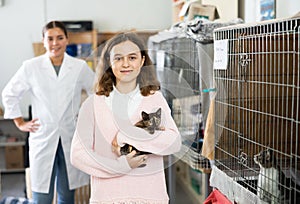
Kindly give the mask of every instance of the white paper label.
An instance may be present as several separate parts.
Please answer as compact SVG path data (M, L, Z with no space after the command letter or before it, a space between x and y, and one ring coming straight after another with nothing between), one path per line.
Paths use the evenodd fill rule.
M228 39L224 39L226 40L220 40L214 41L214 66L213 64L214 69L218 69L225 70L227 69L228 61L228 55L227 57L228 51Z

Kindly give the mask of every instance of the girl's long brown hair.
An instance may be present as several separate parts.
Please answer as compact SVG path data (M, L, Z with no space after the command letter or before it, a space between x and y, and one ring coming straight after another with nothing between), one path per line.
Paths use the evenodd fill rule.
M110 64L110 53L113 47L116 45L126 41L131 41L139 47L141 54L145 59L143 67L142 66L141 71L137 78L137 82L139 85L141 94L144 96L147 96L151 94L160 89L160 84L157 79L156 72L155 68L148 54L145 44L141 38L137 34L133 32L123 32L116 35L107 41L102 51L101 55L100 60L96 68L96 72L95 91L97 95L103 95L108 96L113 89L113 85L116 85L116 78L113 73Z

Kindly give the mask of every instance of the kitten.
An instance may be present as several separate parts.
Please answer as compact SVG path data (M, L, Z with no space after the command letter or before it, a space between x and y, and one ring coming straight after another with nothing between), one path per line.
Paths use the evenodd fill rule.
M160 126L161 120L161 108L160 108L155 112L151 113L147 113L143 111L142 110L141 116L142 114L142 120L141 120L134 125L141 128L142 128L149 132L150 134L154 134L155 130L163 130L164 128Z
M260 199L269 203L273 204L278 203L276 204L289 203L295 203L291 200L293 200L295 195L295 189L290 190L286 189L292 184L293 188L294 186L292 179L286 177L277 162L274 152L270 149L266 149L255 155L254 156L254 162L260 166L260 170L258 178L257 189L257 194Z
M160 126L161 120L161 108L160 108L155 112L151 113L147 113L144 111L143 110L141 114L142 116L142 120L141 120L134 125L136 126L143 129L147 131L151 134L154 134L155 130L165 130L163 129L165 128ZM150 154L149 152L145 152L137 150L136 148L131 145L127 144L125 144L120 150L122 155L125 155L129 153L134 150L136 151L136 156L139 155L146 154Z

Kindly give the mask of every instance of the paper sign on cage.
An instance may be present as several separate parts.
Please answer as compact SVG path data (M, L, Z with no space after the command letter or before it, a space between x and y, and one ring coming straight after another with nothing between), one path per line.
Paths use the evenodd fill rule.
M225 70L227 69L228 61L227 55L228 53L228 39L224 39L226 40L218 40L214 42L214 63L213 68L216 69Z

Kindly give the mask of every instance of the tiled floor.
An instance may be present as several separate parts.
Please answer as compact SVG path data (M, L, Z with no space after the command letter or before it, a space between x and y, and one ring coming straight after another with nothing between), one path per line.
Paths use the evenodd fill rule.
M20 197L25 197L25 177L24 173L2 173L1 176L1 197L3 198L7 196ZM192 202L180 185L176 182L175 191L175 202L169 204L192 204Z

